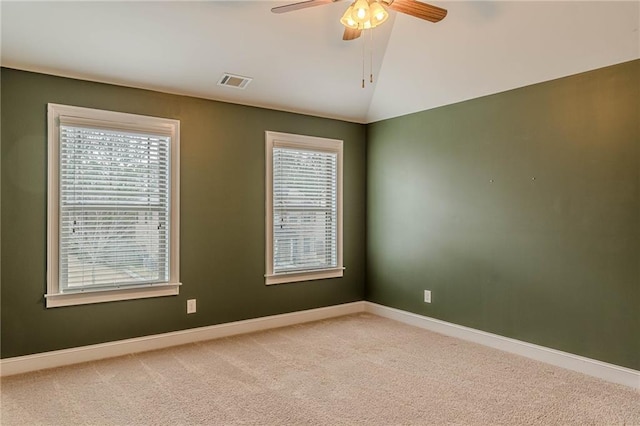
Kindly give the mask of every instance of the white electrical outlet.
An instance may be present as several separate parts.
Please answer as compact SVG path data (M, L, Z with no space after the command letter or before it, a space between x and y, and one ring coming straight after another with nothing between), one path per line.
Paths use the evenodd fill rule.
M191 299L187 300L187 314L195 313L196 311L196 299Z
M424 290L424 302L427 303L431 303L431 291L427 290Z

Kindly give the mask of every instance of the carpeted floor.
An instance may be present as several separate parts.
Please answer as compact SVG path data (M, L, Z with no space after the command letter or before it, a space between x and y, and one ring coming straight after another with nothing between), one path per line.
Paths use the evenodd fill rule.
M229 425L234 424L276 425L357 425L429 424L518 425L522 424L569 425L640 425L640 392L528 359L434 333L368 314L358 314L318 322L39 372L1 379L1 425L143 424L164 425L189 424Z

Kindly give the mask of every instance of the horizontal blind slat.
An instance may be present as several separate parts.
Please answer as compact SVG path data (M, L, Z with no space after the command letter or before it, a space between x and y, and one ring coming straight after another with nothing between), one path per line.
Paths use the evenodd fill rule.
M63 288L102 285L133 285L154 280L166 281L169 261L169 238L168 229L170 190L169 174L171 137L164 135L156 135L134 129L125 131L108 128L92 128L84 121L60 120L71 125L61 125L60 162L60 227L61 283Z
M299 270L319 269L337 266L337 155L333 153L286 148L273 148L273 215L274 273Z

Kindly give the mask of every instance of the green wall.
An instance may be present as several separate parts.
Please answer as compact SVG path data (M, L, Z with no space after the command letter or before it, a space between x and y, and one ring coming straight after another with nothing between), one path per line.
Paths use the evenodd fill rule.
M366 174L365 127L358 124L122 87L63 78L1 68L1 152L2 156L1 197L2 244L1 311L2 358L191 328L360 300L364 297L365 271L365 182ZM45 309L43 296L46 290L46 104L50 102L178 119L181 124L181 282L180 296ZM265 185L264 130L304 134L344 140L344 262L347 269L343 278L269 286L264 286ZM197 298L198 313L186 315L187 298Z
M1 69L1 210L2 232L1 324L3 358L246 319L364 299L451 322L640 370L640 60L602 69L364 126L333 120L6 69ZM181 119L181 292L180 296L49 309L44 308L46 265L46 104L50 102ZM345 140L345 278L265 287L264 281L264 130L337 138ZM198 299L198 314L185 315L187 298ZM432 291L433 304L422 303L424 288Z
M367 168L367 300L459 324L640 370L640 60L368 125ZM423 303L423 289L432 290L432 304Z

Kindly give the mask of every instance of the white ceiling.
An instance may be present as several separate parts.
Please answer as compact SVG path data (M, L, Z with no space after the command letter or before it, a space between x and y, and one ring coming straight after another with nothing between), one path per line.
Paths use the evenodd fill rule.
M368 83L369 63L366 64L367 86L361 89L363 39L342 42L339 19L349 3L345 1L283 14L270 13L271 7L291 3L286 1L132 2L13 2L1 1L1 60L2 66L97 81L360 122L372 122L640 58L640 1L532 1L461 2L436 0L431 2L450 11L442 22L435 24L392 12L392 18L373 32L374 84ZM245 91L215 85L224 71L254 78Z

